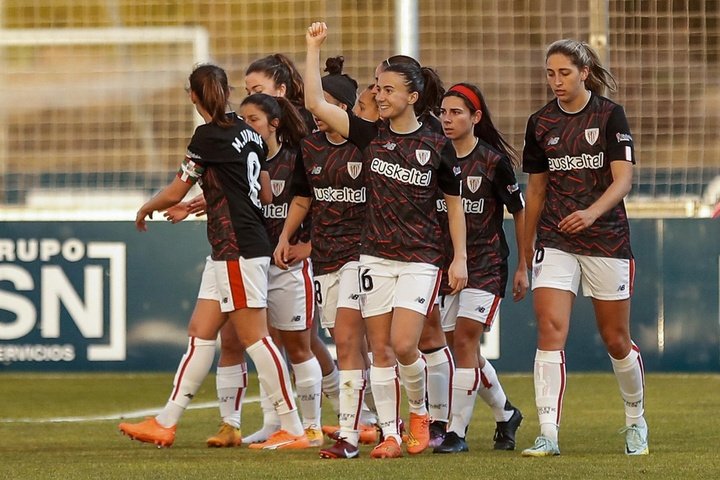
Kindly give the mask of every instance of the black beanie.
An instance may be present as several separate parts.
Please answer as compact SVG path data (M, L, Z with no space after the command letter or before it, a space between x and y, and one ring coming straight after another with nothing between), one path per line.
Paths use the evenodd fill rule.
M326 61L326 70L330 73L322 78L322 89L340 102L346 104L349 110L353 108L357 99L357 91L358 85L356 81L347 75L341 73L344 61L344 57L333 57Z

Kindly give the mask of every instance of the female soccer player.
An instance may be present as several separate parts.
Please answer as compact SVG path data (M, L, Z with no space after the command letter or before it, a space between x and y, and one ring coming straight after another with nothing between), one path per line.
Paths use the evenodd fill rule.
M365 326L359 310L358 267L361 231L365 218L366 190L362 154L356 146L331 129L322 120L317 119L319 131L302 141L303 164L296 171L293 186L295 195L274 255L276 264L283 268L290 253L288 240L296 231L308 211L312 212L312 230L311 235L313 264L315 272L316 296L321 312L322 327L329 329L335 339L340 377L339 434L332 428L326 430L337 438L336 444L319 452L322 458L354 458L359 454L358 445L362 434L373 437L368 442L375 442L375 426L370 426L364 432L360 432L363 400L366 387L367 349L365 342ZM357 96L357 83L350 77L342 73L343 57L333 57L326 61L328 75L322 77L322 87L327 102L347 111L355 105Z
M320 409L322 373L320 366L310 348L315 305L312 264L310 259L309 224L305 222L291 240L288 250L288 262L280 268L272 263L269 268L268 279L268 312L269 324L276 329L292 366L303 425L311 446L318 446L322 444ZM307 133L304 122L298 111L287 99L263 94L253 94L243 100L240 107L240 113L245 120L263 139L268 147L266 166L269 173L273 196L272 203L263 207L266 228L272 247L276 245L286 217L291 199L291 180L297 164L302 162L299 153L299 143ZM270 435L266 441L251 444L250 448L274 449L288 440L281 430Z
M240 444L241 436L239 429L235 428L240 423L238 406L242 400L246 385L246 367L242 353L237 348L237 342L231 329L227 327L221 331L221 352L218 364L216 380L221 411L222 422L217 434L207 440L209 446L233 446ZM287 56L278 53L255 60L246 68L245 87L247 94L263 93L276 97L286 97L300 112L309 133L316 128L312 115L304 108L304 90L302 76L294 64ZM320 363L322 371L322 390L332 406L337 410L339 388L338 383L338 370L324 342L319 338L317 328L312 326L311 347L313 354ZM266 441L269 436L280 429L280 422L271 401L264 393L261 386L261 405L263 412L263 426L257 431L242 438L243 443L260 443ZM271 326L270 330L280 347L283 347L275 329ZM313 438L312 442L317 444L323 439ZM315 434L317 429L312 429L311 434Z
M546 52L546 80L556 98L528 118L522 169L529 174L526 211L526 258L532 261L532 286L538 330L538 340L534 366L535 395L541 432L533 447L523 450L522 455L535 457L559 455L558 435L566 377L564 348L568 332L572 306L581 280L584 294L591 297L599 332L609 354L625 405L625 452L629 455L648 454L648 429L644 416L644 372L639 350L630 337L630 300L634 278L634 262L630 244L629 227L623 199L632 188L633 142L623 107L601 96L605 87L615 88L615 79L600 63L597 55L586 43L565 39L551 43Z
M433 305L439 284L442 252L440 227L434 209L438 189L442 190L448 205L449 225L455 255L449 270L449 282L454 291L462 290L467 280L464 218L460 197L459 170L455 153L449 140L419 123L413 107L429 93L442 87L435 71L411 65L391 65L379 75L376 98L382 122L372 123L353 116L324 100L319 70L319 49L327 34L325 23L312 23L306 34L307 49L305 106L321 121L356 145L364 154L368 193L366 222L363 229L359 270L360 305L373 355L370 377L384 439L370 454L375 458L396 458L402 455L398 423L399 392L398 373L407 393L410 406L410 430L407 449L412 455L425 451L429 442L429 417L425 404L425 364L417 347L424 321Z
M462 172L463 190L462 196L466 222L469 278L467 286L457 295L445 295L441 304L443 328L452 333L453 351L455 363L450 410L451 420L442 443L434 448L434 453L456 453L468 450L465 438L478 393L493 411L496 423L494 449L512 451L515 447L515 433L522 419L521 412L510 404L493 367L480 353L479 347L483 333L489 331L498 317L501 300L504 296L508 275L508 246L503 228L504 207L508 208L514 219L518 254L518 266L513 276L513 295L516 302L524 297L528 284L522 237L524 233L524 203L513 169L512 159L518 156L494 126L487 104L479 88L466 82L452 86L446 93L442 102L440 117L445 134L452 140Z
M267 274L272 250L263 223L260 199L261 162L265 159L263 140L234 112L226 113L230 91L225 70L213 65L200 65L189 75L190 99L206 123L197 128L189 144L186 156L173 182L141 207L136 216L136 228L141 231L146 231L146 217L152 217L153 211L166 209L180 202L192 186L200 180L207 206L208 239L213 251L206 262L197 302L188 327L188 348L179 365L170 397L165 407L159 415L136 424L122 423L118 426L122 432L134 439L167 447L173 444L178 421L208 373L214 359L216 339L220 329L229 319L242 347L255 363L260 381L274 402L290 447L309 443L298 416L286 367L279 359L280 353L268 335L266 311L267 301ZM264 188L270 188L266 176Z

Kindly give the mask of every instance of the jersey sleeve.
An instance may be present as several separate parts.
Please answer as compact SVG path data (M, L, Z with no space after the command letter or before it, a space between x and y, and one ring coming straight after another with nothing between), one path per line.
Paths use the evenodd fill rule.
M310 197L312 196L310 183L309 182L302 155L302 150L300 150L296 159L291 184L291 192L292 196Z
M549 170L549 166L547 158L543 150L535 138L535 125L532 115L528 120L524 141L523 156L523 171L527 173L543 173Z
M518 183L510 161L507 156L502 155L496 167L495 174L493 181L493 189L511 214L516 213L524 208L524 201L521 190Z
M372 140L378 135L378 128L376 123L368 121L348 112L349 122L349 130L348 139L358 147L358 149L362 150L369 145Z
M635 165L634 146L628 123L623 107L617 104L611 113L607 123L606 130L607 154L609 161L623 160L631 162Z
M438 177L438 184L441 191L448 195L459 196L461 193L461 170L457 160L455 149L450 141L445 141L440 153L440 163L437 171Z

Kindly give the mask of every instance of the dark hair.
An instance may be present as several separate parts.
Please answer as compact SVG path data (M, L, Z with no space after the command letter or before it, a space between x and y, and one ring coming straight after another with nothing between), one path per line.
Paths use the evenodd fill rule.
M326 60L326 66L325 70L329 74L321 78L323 90L341 103L346 105L348 109L352 109L357 100L357 92L358 84L353 78L346 74L342 73L344 62L344 57L339 56L335 57L331 57Z
M412 57L405 55L394 55L382 61L380 65L381 65L382 71L386 70L388 66L396 64L406 64L413 65L419 68L422 68L421 64L416 60Z
M592 92L599 95L603 95L606 88L614 92L618 86L614 77L607 69L602 66L598 55L587 43L571 39L562 39L552 43L547 49L545 58L548 59L551 55L559 53L564 55L569 58L574 65L579 69L586 67L589 69L589 74L585 81L586 88Z
M292 147L298 147L302 138L308 135L308 131L304 120L295 106L287 99L283 97L276 97L261 93L256 93L247 97L241 102L241 106L249 104L257 106L260 110L266 114L269 122L278 119L279 121L276 133L278 140L282 143Z
M203 64L196 67L189 77L189 83L191 91L195 94L200 105L211 115L213 123L226 128L234 124L234 123L226 114L230 93L230 89L226 73L221 67L210 64Z
M492 147L508 156L513 166L518 168L519 164L519 157L518 153L504 138L495 126L492 120L489 109L480 88L472 84L466 83L459 83L450 88L445 94L443 98L451 96L461 98L472 114L479 109L482 115L480 120L474 127L474 135ZM479 101L479 108L476 107L472 98L461 90L468 89L476 96ZM453 89L456 87L462 87L455 90Z
M286 93L285 97L297 106L304 106L304 86L302 76L292 61L287 56L277 53L257 60L251 63L247 69L245 75L255 72L263 73L274 81L276 85L286 85Z
M415 61L404 63L394 63L386 66L384 72L394 72L404 77L405 81L404 83L410 92L418 92L419 96L418 101L413 105L417 118L429 113L438 115L442 99L445 92L439 75L431 67L420 67L418 63Z

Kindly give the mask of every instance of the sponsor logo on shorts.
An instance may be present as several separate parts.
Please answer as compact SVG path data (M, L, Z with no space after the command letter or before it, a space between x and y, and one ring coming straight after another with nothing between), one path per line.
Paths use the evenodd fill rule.
M423 304L426 302L426 299L422 297L418 297L414 300L418 303L422 305Z
M618 292L624 292L626 290L626 286L625 284L621 284L617 289Z
M293 316L291 320L293 322L299 322L301 320L301 316L299 315L295 315L297 316Z

